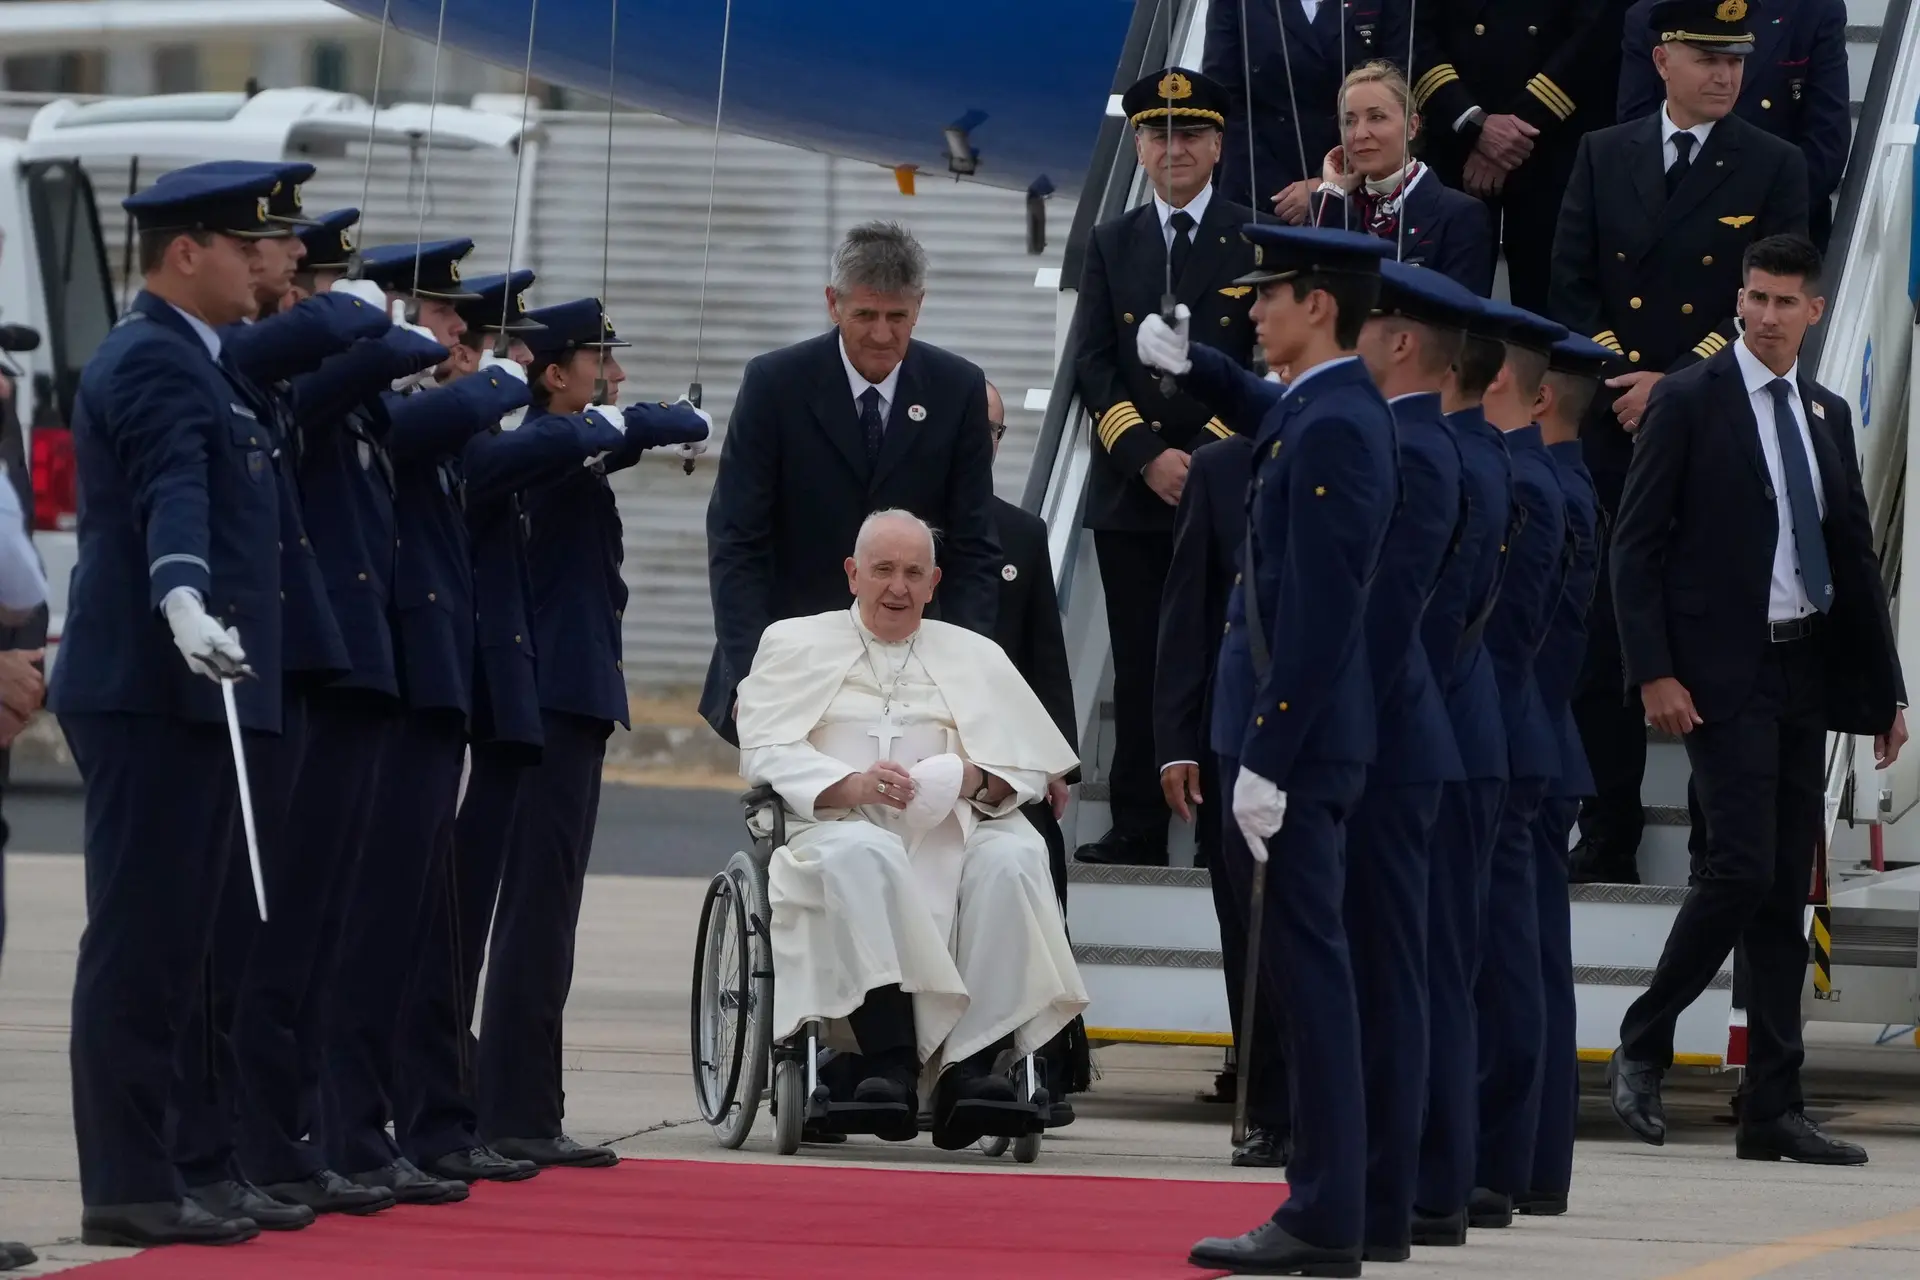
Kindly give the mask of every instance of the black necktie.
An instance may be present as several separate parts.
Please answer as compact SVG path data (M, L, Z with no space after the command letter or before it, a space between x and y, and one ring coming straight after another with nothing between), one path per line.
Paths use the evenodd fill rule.
M1811 468L1791 404L1792 386L1784 379L1777 378L1768 384L1773 406L1774 423L1792 522L1791 531L1803 587L1813 608L1824 614L1833 606L1832 579Z
M861 410L860 419L864 434L869 461L877 460L884 440L885 423L880 411L881 395L878 388L871 386L858 397Z
M1676 193L1690 169L1690 153L1697 140L1689 131L1677 131L1670 138L1676 149L1676 160L1666 171L1666 188L1669 199Z
M1190 233L1196 224L1193 216L1183 209L1174 211L1171 215L1169 221L1173 234L1170 250L1171 277L1176 287L1181 280L1191 249Z

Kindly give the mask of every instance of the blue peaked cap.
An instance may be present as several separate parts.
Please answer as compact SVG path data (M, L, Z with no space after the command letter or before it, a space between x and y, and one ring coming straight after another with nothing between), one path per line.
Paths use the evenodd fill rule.
M1393 252L1391 243L1370 235L1331 228L1299 227L1283 224L1253 223L1242 227L1242 237L1254 246L1255 270L1236 279L1235 284L1261 284L1307 273L1378 274L1381 260Z
M572 350L627 347L632 344L620 338L598 298L586 298L528 312L528 317L545 328L522 336L538 361L557 362Z
M269 195L268 221L293 229L287 233L297 235L299 230L314 225L314 221L303 214L300 185L310 180L316 171L312 164L301 161L270 162L234 161L217 161L210 164L211 169L222 169L238 173L264 170L272 173L275 180Z
M1584 336L1572 334L1553 344L1549 354L1549 367L1552 371L1596 379L1606 376L1608 371L1620 358L1613 350Z
M364 251L362 261L364 276L389 292L407 294L421 298L458 303L473 301L477 295L462 282L459 263L473 250L473 241L467 237L427 242L387 245Z
M124 198L121 203L141 230L204 231L255 239L285 236L286 228L269 220L269 197L280 180L280 166L234 162L211 162L168 171L147 189Z
M1550 352L1554 344L1566 338L1569 332L1563 325L1508 303L1493 299L1486 299L1481 302L1478 316L1468 331L1475 336L1494 339L1545 353Z
M324 213L309 226L300 228L296 233L307 251L301 267L306 270L343 270L349 265L354 246L351 231L361 217L358 208L345 208Z
M523 293L536 279L535 271L522 269L508 274L498 274L469 280L466 287L478 296L472 301L459 303L457 310L471 332L503 330L503 313L505 318L504 332L526 334L545 327L529 317Z
M1482 299L1442 273L1425 267L1385 258L1380 265L1381 282L1379 299L1374 310L1375 315L1401 315L1410 319L1454 329L1467 329L1481 312Z

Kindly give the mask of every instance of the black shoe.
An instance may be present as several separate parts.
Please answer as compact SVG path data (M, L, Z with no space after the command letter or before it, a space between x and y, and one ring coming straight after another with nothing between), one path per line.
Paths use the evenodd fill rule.
M1063 1100L1050 1102L1045 1124L1047 1129L1060 1128L1073 1124L1076 1118L1075 1110L1070 1102Z
M560 1166L582 1168L610 1167L619 1163L620 1156L609 1147L585 1146L564 1134L551 1138L501 1138L490 1143L492 1150L507 1159L532 1161L538 1167Z
M861 1080L855 1087L853 1101L864 1104L905 1106L912 1113L918 1113L917 1077L897 1067Z
M466 1201L470 1193L465 1182L433 1178L403 1157L386 1166L348 1176L350 1181L363 1187L375 1187L389 1189L400 1204L437 1205Z
M1623 884L1636 885L1640 883L1636 858L1619 858L1602 845L1597 845L1582 839L1569 854L1569 884Z
M1215 1075L1213 1089L1196 1093L1195 1100L1200 1103L1212 1105L1233 1105L1237 1098L1237 1075L1230 1071L1223 1071Z
M1404 1242L1369 1242L1364 1245L1362 1251L1362 1259L1366 1262L1406 1262L1412 1257L1410 1244Z
M1557 1216L1565 1214L1568 1209L1568 1192L1530 1192L1515 1198L1514 1212L1527 1216Z
M1362 1249L1319 1249L1293 1237L1270 1220L1237 1238L1204 1238L1193 1246L1188 1257L1191 1265L1231 1271L1236 1274L1281 1275L1342 1278L1362 1275Z
M1463 1211L1442 1215L1428 1214L1416 1207L1412 1218L1411 1238L1414 1245L1436 1247L1462 1246L1466 1243L1468 1227L1467 1214Z
M136 1248L178 1244L222 1245L244 1243L259 1235L259 1225L249 1219L227 1219L216 1216L191 1200L82 1207L81 1243L88 1245Z
M340 1213L357 1216L369 1215L392 1207L398 1202L392 1190L386 1187L358 1185L332 1170L322 1170L305 1179L268 1185L260 1189L283 1204L303 1205L317 1214Z
M426 1172L437 1178L468 1183L483 1181L515 1182L531 1178L539 1173L538 1165L526 1160L509 1160L481 1144L449 1153L427 1163Z
M282 1203L251 1184L239 1181L223 1180L187 1189L189 1198L216 1217L231 1221L252 1220L261 1230L274 1231L298 1230L311 1225L315 1219L315 1211L303 1205Z
M1075 853L1076 861L1093 864L1113 865L1168 866L1168 854L1164 838L1157 841L1141 836L1128 836L1111 831L1097 841L1079 846Z
M1650 1063L1627 1058L1621 1048L1616 1048L1608 1062L1607 1075L1612 1110L1621 1121L1640 1141L1659 1146L1664 1144L1667 1128L1660 1088L1663 1069Z
M0 1242L0 1271L32 1265L38 1261L38 1255L25 1244L16 1242Z
M1867 1152L1858 1145L1828 1136L1801 1111L1791 1111L1770 1120L1741 1123L1736 1135L1736 1155L1741 1159L1775 1161L1783 1159L1812 1164L1844 1166L1861 1165L1868 1162Z
M1286 1136L1272 1129L1260 1126L1250 1126L1244 1141L1235 1147L1230 1161L1234 1167L1281 1168L1286 1166L1291 1156L1290 1144Z
M1511 1226L1515 1208L1511 1196L1485 1188L1475 1187L1471 1193L1466 1213L1468 1225L1474 1228L1497 1229Z

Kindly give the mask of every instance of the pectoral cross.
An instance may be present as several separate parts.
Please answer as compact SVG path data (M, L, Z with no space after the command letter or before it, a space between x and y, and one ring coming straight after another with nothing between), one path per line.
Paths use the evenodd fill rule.
M891 707L887 706L883 710L879 723L876 727L867 731L868 736L875 738L878 744L877 762L891 760L891 751L893 743L904 734L904 730L895 719Z

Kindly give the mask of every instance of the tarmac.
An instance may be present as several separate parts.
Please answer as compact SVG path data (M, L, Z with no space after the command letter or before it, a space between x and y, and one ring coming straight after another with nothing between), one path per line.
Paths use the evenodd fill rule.
M1821 1028L1809 1054L1810 1109L1834 1132L1867 1145L1872 1163L1840 1170L1735 1161L1726 1117L1729 1076L1681 1072L1668 1083L1675 1134L1664 1149L1645 1148L1627 1137L1589 1089L1570 1211L1564 1218L1521 1219L1509 1230L1474 1232L1466 1249L1417 1250L1411 1263L1367 1271L1411 1280L1462 1276L1551 1277L1555 1280L1911 1280L1920 1274L1920 1052L1904 1030L1877 1046L1881 1028ZM582 1140L610 1142L627 1157L772 1161L770 1121L764 1114L742 1152L722 1152L698 1117L689 1080L687 1009L693 935L705 880L688 876L590 875L567 1025L568 1129ZM18 1274L48 1274L122 1253L77 1245L79 1202L67 1075L68 1000L83 912L81 860L69 855L14 853L7 857L8 952L0 969L0 1238L24 1239L41 1252L43 1263ZM1217 1050L1113 1045L1097 1051L1095 1090L1076 1099L1078 1123L1049 1135L1037 1165L856 1139L840 1147L806 1147L794 1161L975 1171L982 1176L1035 1177L1062 1174L1213 1180L1280 1180L1275 1172L1234 1170L1227 1163L1228 1111L1194 1101L1220 1063Z

